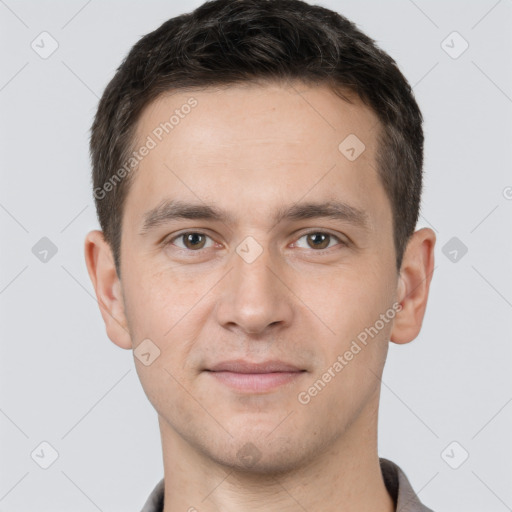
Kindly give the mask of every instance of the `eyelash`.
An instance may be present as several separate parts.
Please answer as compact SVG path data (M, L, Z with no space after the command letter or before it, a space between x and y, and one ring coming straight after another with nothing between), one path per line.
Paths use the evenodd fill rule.
M339 242L335 246L329 247L322 249L316 249L310 248L313 252L318 253L324 253L332 249L338 245L342 246L346 246L349 244L343 240L338 236L331 233L327 231L316 230L312 230L307 232L302 233L297 240L297 241L301 239L306 236L313 234L321 234L330 236L332 240L333 238ZM164 246L174 245L173 242L185 236L185 235L194 234L205 236L213 240L211 236L201 231L186 231L174 236L163 243ZM196 250L192 250L187 248L177 247L180 251L191 253L200 253L205 250L210 248L204 248Z

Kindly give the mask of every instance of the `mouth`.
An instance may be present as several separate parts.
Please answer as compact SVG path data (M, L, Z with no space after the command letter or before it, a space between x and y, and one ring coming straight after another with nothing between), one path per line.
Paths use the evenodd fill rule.
M263 393L272 391L285 385L293 382L302 377L306 370L297 367L291 364L276 360L257 363L253 363L242 360L232 360L223 362L204 370L220 383L230 388L240 392L251 393Z

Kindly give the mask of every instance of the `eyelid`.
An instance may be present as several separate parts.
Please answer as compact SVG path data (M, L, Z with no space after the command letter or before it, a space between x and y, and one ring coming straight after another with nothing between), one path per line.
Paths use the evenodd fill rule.
M328 251L335 248L337 245L346 246L351 242L340 234L336 234L327 229L322 229L318 228L314 229L309 228L305 231L300 231L294 234L294 244L303 237L312 234L326 234L336 239L339 243L331 247L323 249L316 249L310 248L313 252L317 252L319 253ZM200 229L188 229L177 233L169 237L165 237L162 242L162 246L174 245L174 241L187 234L197 234L205 236L211 239L214 243L218 243L210 234ZM178 250L193 253L199 253L207 249L212 249L210 247L194 250L175 246Z

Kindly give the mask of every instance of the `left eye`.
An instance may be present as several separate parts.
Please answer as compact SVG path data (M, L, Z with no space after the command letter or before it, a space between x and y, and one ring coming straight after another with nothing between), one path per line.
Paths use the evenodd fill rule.
M312 232L302 235L294 245L298 244L301 239L306 238L306 243L310 246L305 248L320 249L318 250L326 249L330 247L330 242L337 241L338 243L343 242L337 237L329 233L323 232Z

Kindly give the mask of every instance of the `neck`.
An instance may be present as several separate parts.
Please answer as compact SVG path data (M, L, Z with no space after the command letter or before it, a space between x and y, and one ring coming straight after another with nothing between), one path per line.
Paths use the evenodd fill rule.
M288 473L276 475L263 475L235 469L219 464L193 447L172 429L166 421L159 416L163 452L165 489L164 500L164 512L188 511L193 512L231 512L319 510L326 512L394 512L395 506L386 489L381 473L377 451L377 430L376 411L372 419L359 417L341 437L307 463Z

